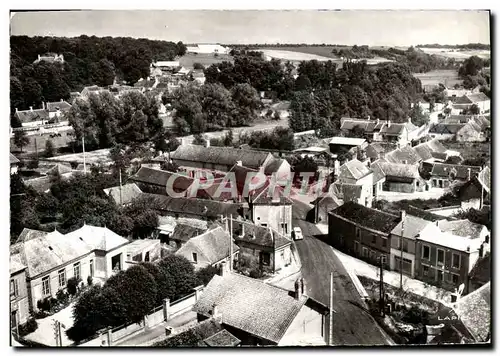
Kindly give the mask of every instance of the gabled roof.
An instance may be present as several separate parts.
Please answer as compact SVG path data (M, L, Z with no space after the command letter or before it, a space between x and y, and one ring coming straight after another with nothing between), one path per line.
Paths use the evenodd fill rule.
M477 93L467 94L463 96L458 98L455 102L455 104L472 104L486 101L490 101L490 98L483 93L481 92Z
M366 176L372 172L365 164L356 159L352 160L347 162L340 166L339 177L341 178L358 180Z
M215 275L205 288L200 298L193 307L193 311L203 315L209 316L215 304L222 317L222 323L250 334L275 343L279 342L308 299L307 295L296 299L287 291L255 279L232 273L229 273L223 277Z
M241 165L235 164L229 171L230 173L234 173L238 192L238 194L243 194L245 185L247 178L249 179L249 182L254 182L256 185L258 180L267 178L261 173L259 176L259 170L252 169ZM254 177L253 179L249 177Z
M383 126L380 130L380 133L384 135L397 136L402 135L405 129L409 132L411 132L419 128L410 122L405 122L407 123L388 123L384 125Z
M15 157L12 153L8 154L10 155L10 164L13 165L13 164L17 164L21 161Z
M379 160L372 163L371 168L374 173L374 181L378 181L384 177L392 177L405 178L418 179L420 176L417 165L405 164L399 164L386 162Z
M490 168L491 167L487 166L478 174L477 179L480 184L481 184L485 191L489 193L491 188L491 173Z
M486 253L484 256L479 258L476 262L469 274L469 278L472 280L484 283L490 282L492 276L491 271L491 253Z
M120 246L130 243L128 242L130 241L124 238L110 230L105 227L100 227L88 225L85 225L79 229L69 233L64 236L67 238L77 238L83 241L94 250L109 251Z
M443 220L438 222L438 227L443 231L452 233L455 235L463 237L467 237L471 239L475 239L480 237L481 233L486 227L480 224L474 223L466 219L461 219L463 220L459 220L449 221Z
M442 219L449 220L455 220L455 218L451 217L444 217L440 215L435 214L426 210L420 209L413 206L409 205L407 209L407 214L410 215L421 218L428 221L434 222L444 220Z
M450 116L446 118L441 122L444 123L448 124L457 123L462 123L464 124L468 122L473 116L471 115L450 115Z
M49 113L47 110L41 109L33 109L35 110L31 110L17 111L15 114L19 120L23 123L33 122L34 121L49 120Z
M84 256L93 250L84 240L76 238L70 238L70 236L61 234L57 231L49 232L38 231L25 228L21 233L16 243L11 246L11 254L19 253L23 264L27 266L28 275L33 278L38 275L63 265L71 261Z
M400 217L393 215L352 202L345 202L344 204L329 213L333 214L364 227L381 232L384 234L388 234L400 223Z
M447 177L453 172L454 172L456 179L464 180L468 180L469 174L469 168L470 170L470 175L471 179L481 171L481 167L477 166L468 166L451 164L439 163L433 163L432 169L430 173L432 177Z
M143 183L158 186L166 189L169 178L172 183L172 188L177 192L181 191L185 191L193 184L194 180L193 178L180 174L172 172L154 168L142 166L134 175L129 178L132 182Z
M385 142L373 142L366 147L366 153L367 157L374 159L378 159L380 154L382 156L386 153L390 152L397 148L397 146L395 143Z
M67 111L71 108L71 104L67 103L69 102L63 101L62 100L59 102L47 102L47 110L50 112L55 112L59 109L61 111Z
M245 150L229 147L217 147L213 146L207 147L196 145L181 145L175 151L171 153L171 159L177 160L208 163L231 166L241 160L242 165L252 168L259 168L264 165L264 162L272 156L271 153L253 150Z
M272 204L287 205L292 205L293 203L289 196L286 195L285 189L277 184L274 188L274 192L270 193L271 188L272 189L271 183L268 179L263 187L256 189L254 193L250 198L252 204L257 205L268 205Z
M284 246L291 244L291 240L286 237L275 230L269 227L260 226L248 221L237 220L233 219L233 237L236 243L243 242L248 242L258 246L278 249Z
M279 158L277 158L273 157L265 167L264 169L264 173L267 175L270 175L277 172L281 166L281 165L286 164L290 165L288 163L285 159Z
M404 230L403 227L403 223L402 221L393 229L391 233L396 236L400 236L403 231L403 237L413 239L415 239L424 228L429 224L433 224L431 221L425 220L416 216L411 215L407 214L404 220Z
M234 347L240 344L241 341L225 329L224 329L202 341L209 347Z
M196 236L198 236L206 231L206 227L205 229L201 229L197 226L190 225L184 224L177 224L174 229L173 233L170 237L171 240L178 241L186 242L190 240L192 238Z
M394 150L386 154L384 158L387 162L391 163L402 164L418 164L421 160L420 156L416 152L412 147L408 146L404 146Z
M366 133L371 133L375 131L380 131L381 129L388 121L380 120L372 120L353 118L341 118L341 125L340 129L344 131L348 131L352 130L356 127L362 130Z
M195 250L202 254L210 264L214 264L228 257L230 252L230 247L229 242L231 239L230 234L220 227L207 231L202 234L188 240L175 254L183 256L191 260L191 253ZM233 253L237 252L240 248L231 240Z
M225 330L220 323L212 318L210 318L194 325L188 329L179 333L169 337L152 345L154 347L200 347L207 346L204 341L212 336L216 335L220 332ZM220 346L229 346L227 345L217 345Z
M10 254L10 260L9 269L10 275L14 274L23 270L27 268L27 266L22 262L22 258L19 252L14 254Z
M455 134L462 129L465 125L466 124L453 124L443 123L439 123L431 126L430 130L429 128L429 133L432 134Z
M104 189L105 194L112 197L113 200L118 204L122 203L123 204L128 204L132 202L132 201L140 196L142 192L139 188L135 183L130 183L132 184L127 184L120 186L113 187Z
M475 291L459 299L457 303L453 306L453 309L464 325L474 338L476 342L487 342L491 337L491 320L492 316L491 311L491 288L489 282Z

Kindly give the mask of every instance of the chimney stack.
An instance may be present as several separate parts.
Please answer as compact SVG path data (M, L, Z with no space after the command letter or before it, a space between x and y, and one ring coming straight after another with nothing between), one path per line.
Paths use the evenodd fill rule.
M205 140L205 146L206 148L210 147L210 139L208 138L206 139Z
M387 122L387 126L390 127L391 125L391 120L388 120Z
M371 119L369 114L367 117L367 120L370 120Z
M380 119L377 118L376 121L377 126L380 122Z
M16 114L18 112L18 108L15 108Z
M61 98L60 101L61 102L65 101Z
M40 55L38 53L38 61L40 61Z
M236 165L241 166L242 166L242 161L240 160L236 162Z
M470 182L471 178L471 168L468 168L468 179Z
M31 106L29 107L31 112L33 112L33 107Z

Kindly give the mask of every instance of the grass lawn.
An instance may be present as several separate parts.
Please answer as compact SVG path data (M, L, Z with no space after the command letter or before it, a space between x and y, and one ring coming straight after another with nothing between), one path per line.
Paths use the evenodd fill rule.
M186 54L178 59L180 65L188 69L192 69L195 63L199 63L207 67L215 63L221 63L225 61L233 62L233 58L231 56L223 54L219 54L216 58L213 54Z
M23 147L23 153L32 153L37 151L41 154L45 149L46 141L51 140L55 148L59 148L68 146L69 142L71 142L73 138L70 134L71 130L63 132L60 131L61 137L55 137L51 138L49 133L38 135L27 136L30 141L28 145ZM14 153L18 153L22 151L18 147L14 145L14 140L12 137L10 140L10 151Z

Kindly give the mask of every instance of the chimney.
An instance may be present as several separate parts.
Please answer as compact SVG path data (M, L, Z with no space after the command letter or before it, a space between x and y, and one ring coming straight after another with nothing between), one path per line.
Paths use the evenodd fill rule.
M29 107L31 112L33 112L33 107L31 106Z
M40 62L40 55L38 53L38 59Z
M471 178L471 168L468 168L468 179L470 182Z
M241 236L244 237L245 235L245 224L243 223L241 224L242 228Z
M371 119L369 114L367 117L367 120L370 120Z
M387 122L387 126L390 127L391 126L391 122L389 119Z
M18 112L18 108L15 108L16 114Z
M482 258L484 255L484 248L485 242L483 242L480 247L479 250L479 258Z
M61 98L60 101L61 102L65 101Z
M301 290L301 286L300 281L298 278L295 282L294 289L295 287L295 293L294 295L295 299L299 300L302 295Z
M242 166L242 161L240 160L236 162L236 165L241 166Z
M225 261L224 260L221 264L220 271L220 275L221 277L225 277L226 276L228 272L227 265Z
M412 117L408 117L408 118L407 122L410 123L412 123L411 118Z
M212 307L212 312L211 310L212 318L213 318L220 323L222 323L222 315L219 311L218 307L215 303Z
M205 146L206 148L210 147L210 140L208 137L205 141Z
M180 145L183 146L185 145L185 140L182 136L179 140L180 141Z

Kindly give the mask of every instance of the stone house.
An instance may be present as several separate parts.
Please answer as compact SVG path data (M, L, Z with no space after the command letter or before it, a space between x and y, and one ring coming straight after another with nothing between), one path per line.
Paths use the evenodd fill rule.
M461 207L464 211L470 208L481 209L485 204L489 205L490 203L491 176L490 169L487 165L484 169L471 179L462 186L459 191L459 195L461 202Z
M9 267L10 277L10 321L11 319L10 327L14 329L21 325L26 323L29 317L30 306L29 301L26 274L27 266L22 263L21 255L17 254L10 254L10 263Z

